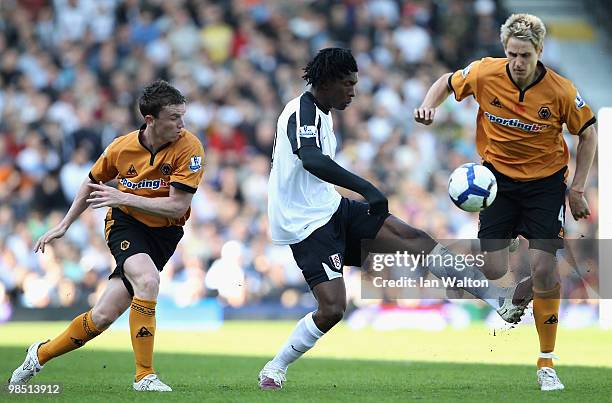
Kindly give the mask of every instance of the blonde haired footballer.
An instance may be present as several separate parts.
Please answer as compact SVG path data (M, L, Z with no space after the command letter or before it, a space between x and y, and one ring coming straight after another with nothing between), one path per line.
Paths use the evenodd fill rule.
M191 200L202 178L204 150L198 138L184 128L183 117L186 111L185 98L177 89L160 80L148 85L139 99L139 108L145 122L140 129L115 139L98 159L84 182L64 219L40 238L35 245L35 251L44 252L46 244L63 236L69 227L89 205L93 208L109 208L105 222L105 238L117 264L103 293L92 309L76 317L64 332L49 341L33 343L28 349L25 360L13 373L9 382L13 384L25 384L42 369L48 361L80 347L103 332L125 311L130 308L129 325L136 366L133 388L138 391L173 391L170 387L159 379L153 368L153 349L156 330L155 310L160 278L159 273L172 255L183 234L183 225L189 217ZM104 184L117 179L117 189Z
M487 278L498 279L504 275L508 266L508 247L510 240L520 234L529 240L529 256L532 270L533 312L540 343L540 353L537 363L537 379L542 391L565 389L553 367L553 362L560 298L560 284L554 261L556 251L563 247L566 183L568 173L569 151L561 132L564 123L571 134L578 136L576 167L568 193L569 206L573 217L577 220L591 215L584 195L585 185L597 146L596 119L591 109L571 82L539 62L547 29L538 17L527 14L512 14L502 26L499 34L507 58L485 58L473 62L461 70L443 75L431 86L421 106L413 111L416 122L428 125L434 121L436 108L452 93L458 101L472 95L478 103L476 145L485 165L493 171L498 181L498 193L495 202L480 214L478 235L482 249L488 251L488 261L485 267ZM523 303L529 303L530 295Z

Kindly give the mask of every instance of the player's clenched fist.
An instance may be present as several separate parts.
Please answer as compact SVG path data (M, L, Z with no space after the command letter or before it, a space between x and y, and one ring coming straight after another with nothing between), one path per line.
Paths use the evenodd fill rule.
M414 117L416 122L421 123L425 125L430 125L433 121L435 113L435 108L419 107L414 110Z

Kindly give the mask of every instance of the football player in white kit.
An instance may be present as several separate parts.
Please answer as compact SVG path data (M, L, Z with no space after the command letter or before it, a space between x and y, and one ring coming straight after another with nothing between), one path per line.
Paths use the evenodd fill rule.
M423 231L410 226L388 212L388 199L370 182L346 170L334 162L337 144L333 128L331 109L344 110L352 101L358 79L357 64L349 49L329 48L320 51L304 70L303 77L312 88L288 103L278 119L269 182L268 211L272 240L275 244L289 245L298 264L318 303L318 308L300 320L287 341L275 357L264 366L259 375L259 387L266 390L283 388L287 366L315 345L317 340L341 320L346 308L346 292L342 272L343 265L362 266L361 240L371 239L403 251L443 255L451 253ZM465 287L466 291L488 302L509 322L517 322L523 313L524 306L512 304L513 292L492 285L487 289ZM352 190L362 195L366 203L342 197L335 189L335 185ZM429 270L438 277L459 276L455 268L435 267L429 266ZM487 279L480 271L470 268L462 271L460 276L477 280Z

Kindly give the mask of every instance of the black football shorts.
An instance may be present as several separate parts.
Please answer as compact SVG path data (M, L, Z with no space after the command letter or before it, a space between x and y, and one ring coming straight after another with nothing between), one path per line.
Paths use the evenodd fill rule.
M481 249L485 251L493 251L502 249L508 246L510 240L520 235L529 240L529 248L546 251L554 254L556 250L563 248L566 185L565 178L567 166L548 177L536 180L524 182L514 180L496 171L491 164L484 163L494 173L498 186L497 195L492 205L487 208L480 213L478 237L481 241Z
M310 236L298 243L290 245L295 259L311 289L320 283L334 279L342 276L344 265L351 266L361 266L362 262L361 243L362 239L374 239L389 214L383 215L368 215L369 204L348 199L342 198L338 209L327 223L313 232Z
M158 227L150 227L139 221L117 208L113 208L111 215L105 221L106 241L116 262L116 267L109 278L120 277L131 295L134 295L133 287L127 279L123 270L123 264L128 257L141 253L149 255L153 261L158 271L161 271L174 252L183 234L182 226Z

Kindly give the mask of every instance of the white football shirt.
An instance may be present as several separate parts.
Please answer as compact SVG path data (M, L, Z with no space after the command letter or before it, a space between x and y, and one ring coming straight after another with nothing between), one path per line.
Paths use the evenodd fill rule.
M335 156L337 143L333 129L331 112L325 113L316 105L314 96L308 91L288 103L278 119L272 158L272 166L268 187L268 214L272 241L276 244L293 244L302 241L314 231L328 222L339 206L341 199L333 184L323 181L305 170L297 154L298 149L306 145L315 146L321 149L322 153L333 159Z

